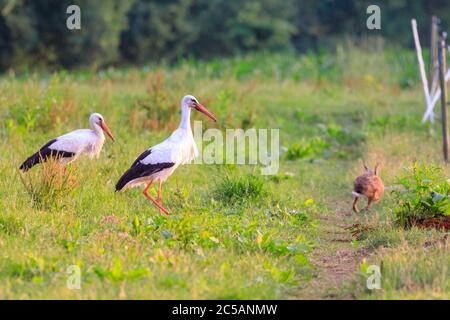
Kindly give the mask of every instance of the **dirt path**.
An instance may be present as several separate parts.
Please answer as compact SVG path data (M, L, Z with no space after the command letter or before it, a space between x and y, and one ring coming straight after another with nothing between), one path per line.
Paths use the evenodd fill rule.
M317 277L311 280L305 288L303 288L296 298L301 299L351 299L351 296L342 296L340 289L343 284L351 279L358 270L360 261L362 258L354 249L351 244L352 238L350 233L345 228L355 223L356 216L350 214L349 207L344 208L341 203L337 203L335 211L328 214L320 216L321 224L317 229L318 241L317 246L310 256L310 260L317 270Z

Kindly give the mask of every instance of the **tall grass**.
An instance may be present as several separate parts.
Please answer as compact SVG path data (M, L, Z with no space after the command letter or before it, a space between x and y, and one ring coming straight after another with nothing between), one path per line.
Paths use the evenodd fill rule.
M270 55L256 54L221 60L201 61L185 60L174 66L152 65L138 69L112 68L95 73L84 71L43 74L3 75L0 79L0 146L4 151L0 160L0 298L76 298L193 299L198 298L267 299L295 297L315 273L309 254L324 236L315 232L317 213L324 218L348 207L352 179L360 166L359 157L384 160L383 177L387 185L392 184L399 168L411 162L412 158L437 160L437 135L420 124L424 98L415 76L408 80L415 70L414 52L381 48L370 50L345 44L339 52ZM238 166L225 175L219 174L215 165L188 165L179 167L163 186L163 205L171 210L171 218L162 217L138 188L119 194L113 193L115 182L142 151L166 138L179 121L179 100L187 93L193 94L219 117L218 124L203 121L203 128L280 128L280 144L287 148L301 141L307 143L320 136L327 146L314 154L315 161L288 161L282 156L279 175L267 178L259 177L251 166ZM116 144L106 142L98 160L79 158L75 164L79 169L65 176L45 165L34 168L21 178L14 170L32 151L50 139L71 130L88 126L88 115L94 111L102 113L117 138ZM68 290L66 286L66 268L77 264L82 270L82 290ZM408 253L395 251L402 239L373 235L373 247L391 246L394 255L404 256ZM389 212L392 199L388 196L375 207L376 213ZM193 113L194 120L204 120L201 114Z
M225 204L231 205L248 202L257 203L264 197L267 196L268 193L265 187L265 182L262 177L251 174L243 176L236 176L226 175L224 179L217 184L214 191L214 197L219 201Z
M386 252L384 256L379 257L381 266L381 290L370 290L360 287L356 289L365 292L360 295L365 298L388 299L448 299L450 290L449 273L450 258L448 254L449 246L448 242L437 242L425 248L420 246L416 248L406 245L402 245L395 249ZM361 284L365 283L367 276L365 272L368 263L364 263L361 267Z
M24 187L34 206L39 209L45 209L60 208L63 202L64 198L68 197L73 190L78 185L78 181L74 174L72 169L64 170L56 159L49 159L49 160L32 169L26 173L19 172L20 179Z

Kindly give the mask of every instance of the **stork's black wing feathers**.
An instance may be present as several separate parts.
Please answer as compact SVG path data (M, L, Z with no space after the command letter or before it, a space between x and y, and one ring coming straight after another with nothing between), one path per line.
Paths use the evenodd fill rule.
M20 165L20 170L27 171L35 165L46 161L50 158L62 158L71 157L75 156L75 153L71 152L54 150L49 148L53 143L57 141L57 139L53 139L44 145L39 151L35 153L25 160L21 166Z
M151 149L144 152L134 161L132 165L122 176L117 183L115 188L117 192L118 191L122 190L126 184L133 180L144 177L150 176L155 173L159 172L167 168L170 168L176 164L172 162L166 162L151 164L143 164L141 161L151 153Z
M150 149L149 149L145 151L140 155L139 156L133 163L131 166L132 167L133 167L149 155L150 155L152 150Z

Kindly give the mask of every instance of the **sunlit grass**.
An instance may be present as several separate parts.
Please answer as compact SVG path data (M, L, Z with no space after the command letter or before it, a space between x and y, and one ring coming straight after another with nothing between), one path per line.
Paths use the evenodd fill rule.
M388 187L392 185L399 170L416 159L440 161L439 130L420 125L423 103L422 90L417 86L414 53L388 50L366 53L362 48L344 48L336 54L325 54L319 59L313 55L261 55L206 62L184 61L173 67L160 66L138 69L109 69L95 74L80 72L43 75L5 76L0 79L0 146L4 151L0 161L0 298L81 298L192 299L199 298L264 299L293 297L316 273L308 257L321 236L315 231L317 215L333 214L337 207L351 209L351 182L361 171L361 158L370 163L382 161L381 175ZM157 209L142 194L142 189L131 189L119 194L113 192L116 181L142 151L164 139L178 124L178 102L187 93L193 94L219 117L218 124L203 121L203 128L279 128L282 150L292 150L282 154L278 176L262 177L250 166L236 166L231 169L218 165L189 165L180 167L163 186L164 205L172 212L172 218L160 216ZM88 126L88 115L94 111L102 113L118 141L114 144L106 142L99 160L81 159L74 163L72 173L79 182L60 198L61 206L38 206L22 183L17 168L24 159L49 139L71 130ZM359 244L374 251L389 246L390 251L377 251L377 257L385 261L388 283L380 297L392 298L414 295L429 297L448 290L448 284L442 284L438 264L446 261L441 252L424 253L422 246L425 241L439 237L421 229L404 235L389 224L393 199L388 193L367 217L372 226L381 228ZM399 281L406 281L408 274L395 267L396 262L413 273L415 284L423 269L414 269L414 263L424 264L427 259L432 261L434 271L428 274L424 286L398 286ZM70 290L66 288L67 267L78 264L82 271L82 290ZM24 179L34 179L34 186L46 180L41 168L32 168ZM411 252L402 247L406 238L415 259L407 260ZM317 137L325 142L322 148L315 149ZM194 120L203 120L202 115L193 113ZM367 293L355 290L355 296L360 297Z

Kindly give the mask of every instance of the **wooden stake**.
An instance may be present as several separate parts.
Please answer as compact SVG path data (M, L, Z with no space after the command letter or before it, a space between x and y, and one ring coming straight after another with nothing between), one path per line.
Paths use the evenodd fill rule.
M431 24L430 45L430 52L429 59L430 57L429 77L429 81L430 97L434 96L438 86L438 68L437 64L438 54L438 47L439 35L438 37L439 30L439 26L440 20L435 16L433 16Z
M441 38L439 41L438 53L439 73L440 84L441 94L441 108L442 122L443 144L443 148L444 160L448 163L449 157L449 151L448 147L449 137L448 128L447 105L447 92L445 75L446 65L446 33L443 33Z
M430 93L423 58L419 37L417 29L417 23L415 19L411 19L411 23L413 34L416 50L419 65L419 69L421 77L425 98L426 102L427 110L431 110L427 113L427 117L429 117L431 122L434 122L434 116L431 108L429 108L431 102ZM423 121L424 123L426 120L425 115Z
M430 43L430 54L429 59L430 57L429 79L430 83L429 84L431 89L433 87L432 84L433 79L435 75L437 59L438 52L437 48L438 40L438 26L439 20L436 16L432 16L431 26ZM431 95L432 93L433 89L430 93Z

